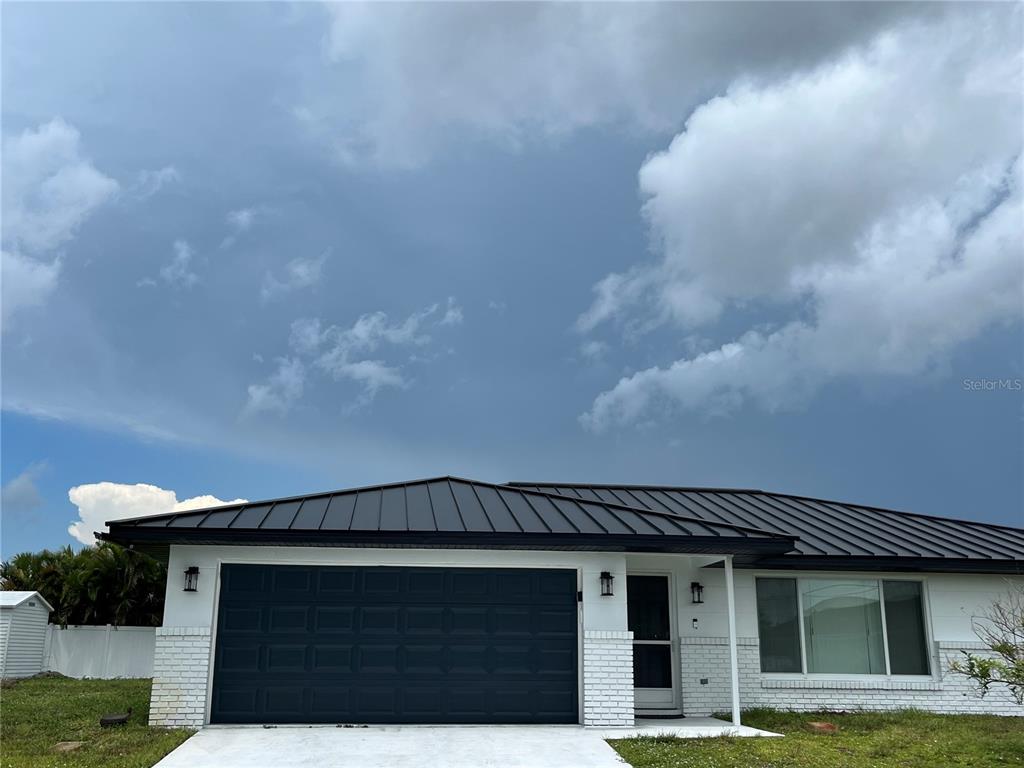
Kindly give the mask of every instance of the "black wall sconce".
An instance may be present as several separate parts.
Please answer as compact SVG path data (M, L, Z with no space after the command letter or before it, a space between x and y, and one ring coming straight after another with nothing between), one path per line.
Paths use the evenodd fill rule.
M614 577L609 571L602 571L600 575L601 592L601 596L613 596L613 585Z
M184 586L183 591L188 592L197 592L199 569L197 566L189 566L184 572Z
M703 594L704 588L702 584L698 582L691 582L691 586L690 584L692 604L703 604Z

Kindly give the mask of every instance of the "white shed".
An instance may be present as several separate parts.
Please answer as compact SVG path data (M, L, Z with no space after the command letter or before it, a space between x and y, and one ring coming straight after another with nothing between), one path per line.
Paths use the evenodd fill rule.
M20 678L33 676L43 671L45 639L49 614L53 609L37 591L0 591L0 678Z

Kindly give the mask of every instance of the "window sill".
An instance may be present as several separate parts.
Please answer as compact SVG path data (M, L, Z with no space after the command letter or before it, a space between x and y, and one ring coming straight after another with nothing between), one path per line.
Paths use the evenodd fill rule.
M937 691L942 690L941 682L930 677L916 680L906 679L868 679L864 680L842 679L812 679L808 678L792 679L782 679L762 677L761 682L761 689L791 689L836 690Z

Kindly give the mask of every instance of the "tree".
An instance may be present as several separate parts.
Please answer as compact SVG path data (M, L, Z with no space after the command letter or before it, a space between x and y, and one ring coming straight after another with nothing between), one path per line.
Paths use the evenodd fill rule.
M991 655L981 656L964 651L964 660L955 660L950 667L952 671L965 675L976 683L982 697L994 687L1006 686L1019 705L1024 705L1024 586L1014 585L1006 595L994 601L982 615L971 620L974 632L990 651Z
M166 567L152 558L108 542L102 542L75 552L68 546L55 551L46 550L36 553L20 553L0 565L0 590L37 590L53 607L52 621L63 626L70 624L110 624L118 626L157 626L161 624L166 580Z

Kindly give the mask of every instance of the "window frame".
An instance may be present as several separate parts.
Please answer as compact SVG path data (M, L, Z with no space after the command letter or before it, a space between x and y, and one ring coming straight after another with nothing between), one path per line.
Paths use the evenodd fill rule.
M757 620L757 599L756 580L762 578L790 579L796 582L801 672L766 672L760 669L760 656L758 662L759 674L781 680L905 681L937 680L938 668L933 633L928 578L923 575L863 573L859 572L838 573L823 571L755 571L754 610L758 641L760 645L760 626ZM838 581L863 581L868 580L877 582L879 592L885 673L813 673L807 671L807 656L804 620L803 581L823 579ZM918 583L921 587L922 613L928 672L924 674L892 674L890 665L888 628L886 620L884 581L901 581Z

